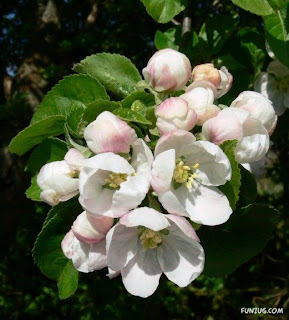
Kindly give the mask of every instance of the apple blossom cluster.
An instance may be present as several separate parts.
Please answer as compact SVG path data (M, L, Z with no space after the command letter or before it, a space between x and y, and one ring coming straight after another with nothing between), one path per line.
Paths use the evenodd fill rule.
M233 78L226 68L217 69L210 63L199 65L192 70L189 59L183 54L171 49L163 49L154 54L142 72L150 91L162 98L162 102L155 105L156 126L154 133L157 138L155 145L151 143L151 129L147 129L145 140L139 137L133 127L109 111L101 112L95 120L87 125L83 135L85 144L91 151L91 156L87 158L77 149L70 149L63 160L48 163L42 167L37 178L42 200L53 206L77 195L83 209L68 231L61 244L64 255L71 260L76 269L85 273L107 268L109 278L121 275L124 286L131 294L142 297L148 297L157 289L162 272L171 281L181 287L187 286L202 273L205 262L204 250L193 226L199 225L214 226L225 223L230 217L232 210L228 198L218 187L231 180L232 170L230 162L220 145L227 140L238 140L234 155L239 164L256 162L265 155L269 147L269 136L273 132L277 119L271 102L260 94L252 91L242 92L227 108L216 101L230 90Z

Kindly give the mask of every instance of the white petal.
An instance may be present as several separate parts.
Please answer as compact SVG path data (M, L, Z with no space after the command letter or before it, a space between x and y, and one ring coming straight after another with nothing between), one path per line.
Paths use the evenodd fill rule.
M218 225L222 224L228 220L232 212L229 202L225 195L221 191L215 187L211 187L199 186L199 188L195 190L195 192L191 193L190 201L185 202L187 206L186 208L191 220L198 223L211 226Z
M152 249L145 250L147 251L140 250L135 258L132 259L128 264L121 272L124 285L128 292L133 295L145 298L153 294L158 287L159 281L162 271L156 256L156 250Z
M227 157L221 149L221 148L214 144L207 141L198 141L193 144L190 155L186 157L187 163L189 165L199 164L199 168L195 171L198 176L198 180L202 184L210 186L217 186L225 184L229 180L231 179L231 166L229 161Z
M82 167L82 163L85 158L81 152L79 150L72 148L66 154L64 159L68 164L72 170L75 170L80 171Z
M100 169L117 173L123 173L130 174L134 172L135 171L131 165L129 164L127 160L120 156L116 154L109 152L107 153L103 153L90 158L83 161L83 167L86 168L96 169Z
M164 192L170 189L170 187L176 162L175 154L175 150L174 149L170 149L159 154L156 158L153 164L152 173L152 179L151 184L155 192L160 193Z
M163 271L168 278L170 280L179 286L184 287L190 284L194 280L202 273L204 266L204 251L201 245L197 241L190 238L180 232L176 233L172 233L170 232L168 236L164 237L164 240L161 246L157 248L158 254L158 260L160 264Z
M132 167L136 170L137 173L149 173L151 172L151 168L153 161L153 155L151 151L146 144L142 139L137 139L135 143L132 146L133 152L131 162Z
M236 159L239 163L256 161L260 159L265 155L269 148L269 136L267 131L258 120L250 117L245 123L243 127L244 131L244 137L238 144L235 151Z
M182 130L176 130L174 131L173 131L163 135L158 141L155 150L155 157L166 150L175 149L176 154L176 158L183 156L190 152L190 148L193 142L197 141L196 140L193 134L189 132Z
M151 208L146 207L142 207L136 209L125 215L121 217L119 223L128 227L134 227L143 226L150 229L155 231L159 231L166 228L170 226L170 224L167 219L165 215Z
M129 228L119 223L117 223L108 233L106 237L107 262L107 264L112 270L117 271L121 270L136 254L138 250L138 240L139 232L138 228Z

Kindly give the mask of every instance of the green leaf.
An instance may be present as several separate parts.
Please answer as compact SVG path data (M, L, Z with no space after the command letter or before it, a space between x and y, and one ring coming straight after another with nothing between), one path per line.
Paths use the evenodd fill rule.
M122 105L118 102L108 101L102 100L98 100L88 104L82 116L81 122L82 123L78 125L84 127L88 124L95 120L98 115L105 111L109 111L112 112L116 109L120 108L121 106Z
M70 75L61 80L46 96L34 114L30 124L32 124L53 115L61 115L68 119L69 124L72 128L76 128L77 123L77 119L79 119L86 105L98 99L109 100L109 98L103 86L99 82L98 80L86 75Z
M223 47L225 43L229 38L233 32L238 22L237 19L230 16L226 16L222 15L223 16L216 16L212 18L208 19L206 23L204 23L199 33L199 38L198 49L202 52L207 56L211 56L218 53ZM209 53L206 51L209 50Z
M117 54L102 53L89 56L74 66L73 70L79 73L87 74L96 79L110 92L119 97L125 97L136 90L135 85L142 79L138 71L131 61L125 57Z
M17 136L14 137L10 143L9 148L11 152L20 155L24 154L26 152L34 146L38 144L48 137L56 136L64 132L64 127L65 117L58 115L56 116L51 116L38 122L34 123L20 132Z
M227 181L225 185L217 187L227 196L227 197L229 201L231 208L234 209L239 198L239 191L241 184L241 176L237 161L235 160L235 156L234 151L236 146L238 142L237 140L229 140L224 142L220 145L220 146L228 158L230 162L232 170L232 177L230 181Z
M55 138L48 138L43 141L31 154L28 160L27 166L26 166L25 170L28 171L32 172L34 174L38 172L44 164L54 161L63 160L65 155L68 151L67 144L63 141L59 139Z
M232 0L233 3L238 6L245 10L249 11L254 14L264 16L269 15L273 13L273 10L269 3L269 1L265 0Z
M240 61L236 59L230 54L225 54L227 55L224 55L216 57L217 58L213 60L215 67L220 68L223 66L226 66L230 71L235 70L242 70L246 69L246 68Z
M241 184L239 200L238 206L239 205L242 207L246 206L250 204L254 203L255 200L257 195L257 186L256 181L252 173L247 170L241 165L239 165L239 166L241 173Z
M145 6L148 13L154 20L160 23L166 23L170 21L178 14L185 9L186 5L186 1L184 0L141 0L141 1Z
M162 32L159 30L157 30L154 38L154 42L157 49L159 50L167 48L171 48L178 51L179 49L179 43L181 36L181 28L182 27L178 26L169 29L164 32Z
M215 277L226 275L232 272L242 264L256 255L263 249L270 238L273 230L278 220L278 216L277 211L270 207L265 205L252 205L233 213L229 221L219 227L212 227L202 226L198 231L198 235L201 240L201 244L206 252L206 258L204 271L204 275Z
M287 6L279 10L274 14L264 17L264 21L266 34L266 38L270 47L274 53L277 59L281 61L285 65L289 68L289 3Z
M283 7L287 4L288 4L288 0L267 0L271 7L275 10L281 9Z
M132 122L141 123L139 124L151 125L151 122L146 119L145 117L138 113L129 109L124 108L120 108L115 110L112 112L116 115L121 119L125 121Z
M140 90L134 92L128 96L120 102L122 107L125 108L131 108L132 105L134 101L138 100L148 107L154 105L155 101L154 96L150 93L148 93L142 90Z
M266 54L265 45L263 37L255 30L251 28L243 28L245 29L241 29L238 33L238 36L240 39L241 46L244 52L244 58L246 59L247 63L250 67L254 69L256 75L260 70L261 70L263 65Z
M43 225L43 227L36 240L33 250L33 257L35 262L38 266L43 274L52 279L59 280L65 271L67 266L71 261L65 257L61 249L61 242L66 234L70 229L71 226L77 215L81 213L82 209L77 200L73 198L72 200L59 204L51 209Z
M58 281L58 285L59 295L60 299L65 299L71 296L76 290L78 286L78 278L79 274L78 272L73 265L72 261L70 260L64 268L60 276Z
M43 200L40 197L41 190L37 183L37 175L36 175L32 177L31 182L31 186L27 189L25 193L27 197L28 198L34 201L38 201L40 202Z

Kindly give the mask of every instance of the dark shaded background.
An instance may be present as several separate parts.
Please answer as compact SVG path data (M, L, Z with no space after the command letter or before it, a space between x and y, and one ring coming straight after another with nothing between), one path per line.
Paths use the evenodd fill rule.
M2 0L0 4L1 17L0 30L0 77L3 84L0 88L1 164L0 176L1 182L1 255L0 266L1 285L0 308L0 319L79 319L83 320L98 319L240 319L240 307L287 307L283 316L261 316L265 319L288 319L289 289L288 280L289 254L289 223L288 216L289 198L288 185L289 175L288 112L280 118L277 129L273 136L273 146L268 158L266 178L260 179L258 202L270 203L281 211L280 221L274 235L263 252L227 277L213 279L201 277L190 286L182 289L162 278L161 284L156 293L146 300L130 296L123 287L120 278L109 280L103 271L81 275L79 288L73 297L65 301L58 300L56 283L44 277L32 261L31 251L33 244L49 209L45 204L36 204L25 198L25 190L29 187L30 177L24 171L26 156L20 158L9 153L7 146L12 137L28 125L31 115L48 90L65 75L71 73L72 65L88 55L99 52L115 52L129 57L141 71L155 50L153 40L156 29L165 30L174 24L159 25L149 17L140 1L116 0L97 1L91 0ZM193 30L198 31L209 15L238 15L240 27L255 27L263 33L261 19L236 8L228 1L194 1L192 11ZM230 51L233 43L228 42L225 47ZM203 62L201 55L193 64ZM175 20L182 22L181 14ZM253 74L249 66L246 72ZM247 320L257 316L246 316ZM239 74L234 74L235 80Z

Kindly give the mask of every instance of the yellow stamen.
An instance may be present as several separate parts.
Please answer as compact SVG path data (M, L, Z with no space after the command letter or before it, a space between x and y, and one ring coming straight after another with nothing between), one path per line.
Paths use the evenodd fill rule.
M185 161L181 160L182 159L177 159L177 161L173 174L173 180L178 183L184 183L188 189L192 189L193 184L195 179L199 178L198 177L198 175L193 171L199 168L199 164L197 163L193 166L191 166L185 165Z
M105 181L111 188L118 188L123 181L124 183L127 179L128 174L118 173L110 173L109 176L109 178L106 178Z
M140 237L141 243L143 247L144 250L151 249L158 247L162 242L162 237L160 232L151 230L152 229L146 229L141 233Z

